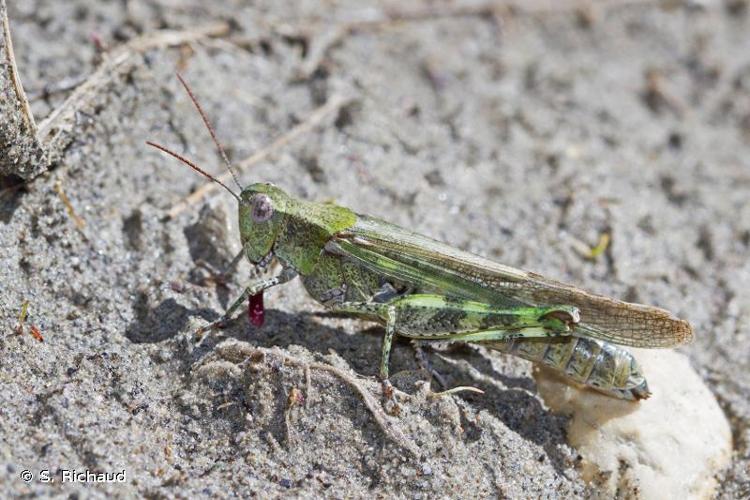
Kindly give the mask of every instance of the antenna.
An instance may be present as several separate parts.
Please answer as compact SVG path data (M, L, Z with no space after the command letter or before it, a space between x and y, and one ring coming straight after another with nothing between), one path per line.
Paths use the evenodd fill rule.
M215 133L214 129L207 117L198 100L187 83L178 72L176 75L182 85L199 113L213 140L236 185L239 187L240 191L242 191L243 187L239 182L236 173Z
M199 167L189 160L165 147L150 141L146 141L147 144L173 157L187 165L207 178L223 187L234 197L239 201L242 199L233 191L217 178L211 175Z

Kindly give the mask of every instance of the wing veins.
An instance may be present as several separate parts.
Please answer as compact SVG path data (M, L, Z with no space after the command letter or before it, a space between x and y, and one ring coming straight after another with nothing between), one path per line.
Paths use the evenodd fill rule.
M545 278L539 275L496 263L377 219L360 216L357 224L335 240L352 246L346 251L351 253L353 247L368 252L357 257L379 273L378 260L388 258L394 278L402 279L408 274L408 281L425 280L428 275L437 287L448 285L444 291L462 297L499 304L539 306L568 305L579 307L582 321L575 329L583 336L592 337L622 345L638 347L669 347L692 341L692 330L689 324L661 308L626 302L600 295L593 294L570 285ZM398 269L405 266L410 270L399 273Z

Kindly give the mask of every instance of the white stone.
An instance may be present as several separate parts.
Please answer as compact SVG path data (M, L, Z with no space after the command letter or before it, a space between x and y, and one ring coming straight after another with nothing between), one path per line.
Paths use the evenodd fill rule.
M633 353L641 365L653 394L649 399L636 403L614 399L592 391L573 388L545 370L539 371L536 376L540 394L553 411L571 416L568 429L568 441L583 456L582 475L600 491L603 497L658 499L670 498L689 499L710 498L716 486L715 475L730 462L732 447L730 426L713 395L684 355L672 351L632 349Z

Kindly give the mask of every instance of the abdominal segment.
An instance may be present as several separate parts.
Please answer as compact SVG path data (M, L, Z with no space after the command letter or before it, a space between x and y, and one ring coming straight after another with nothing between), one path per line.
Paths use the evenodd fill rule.
M547 338L519 338L507 341L481 343L487 347L520 357L547 367L573 382L581 384L616 398L631 400L646 399L650 394L646 380L634 357L626 350L613 344L593 339L577 337Z

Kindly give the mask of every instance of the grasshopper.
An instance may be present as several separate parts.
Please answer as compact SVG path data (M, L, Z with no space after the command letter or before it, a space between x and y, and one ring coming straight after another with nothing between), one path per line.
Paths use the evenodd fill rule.
M386 393L393 390L388 384L389 356L395 335L415 339L471 342L521 357L555 370L568 381L627 401L645 399L650 395L646 379L634 356L621 346L660 348L675 346L692 340L692 326L663 309L607 298L530 272L502 265L376 218L333 204L299 200L270 183L256 183L242 187L207 117L188 85L177 75L202 118L240 190L239 194L188 160L156 143L147 143L180 160L204 176L222 186L237 200L242 250L238 257L245 256L257 269L264 268L274 257L282 266L279 274L269 279L260 279L248 284L220 320L205 328L215 328L224 325L249 297L250 322L260 325L263 316L262 291L299 277L310 296L330 310L377 322L385 326L379 373Z

